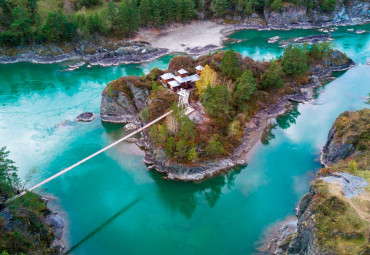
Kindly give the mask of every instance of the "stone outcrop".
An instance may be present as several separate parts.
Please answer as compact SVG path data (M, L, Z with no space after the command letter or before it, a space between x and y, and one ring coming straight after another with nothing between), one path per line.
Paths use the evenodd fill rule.
M135 122L138 112L142 110L149 95L148 89L136 87L135 85L130 82L126 82L128 83L122 85L127 88L124 90L109 89L109 85L104 89L102 93L102 97L100 109L100 113L102 121L106 122L115 123L122 123Z
M366 147L367 145L363 143L369 143L368 141L364 141L363 137L368 137L370 132L367 127L369 126L370 122L370 109L364 109L364 110L352 113L348 112L345 112L339 116L330 130L328 136L327 142L323 148L321 160L325 166L335 163L351 155L355 152L356 148ZM345 126L351 119L354 123L362 127L359 127L355 125L351 126ZM366 123L357 124L357 123L361 121ZM362 117L357 117L356 115L360 115Z
M264 250L272 254L303 255L359 254L370 254L370 241L365 237L368 232L368 222L370 218L366 205L370 199L370 193L366 190L369 184L367 159L369 155L369 133L370 109L366 109L355 112L345 112L338 117L329 133L327 142L322 153L324 159L329 163L329 168L324 168L318 173L316 179L310 184L310 190L301 200L296 213L298 221L296 232L287 236L279 233L269 239ZM349 166L351 162L356 162L353 167Z
M284 3L280 11L276 12L269 8L270 7L265 7L264 12L264 18L267 24L271 26L285 26L290 24L295 25L299 24L306 25L310 24L315 25L323 24L331 22L336 23L350 23L362 20L368 20L370 17L370 10L369 12L370 3L366 1L361 1L357 0L348 2L347 3L343 0L338 0L335 8L331 13L323 12L319 6L309 11L306 6L300 5L300 6L289 3Z

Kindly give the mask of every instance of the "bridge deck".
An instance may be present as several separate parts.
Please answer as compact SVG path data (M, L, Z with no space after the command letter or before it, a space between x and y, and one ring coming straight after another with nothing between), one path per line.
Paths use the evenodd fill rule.
M16 198L24 195L27 191L31 191L38 188L43 185L60 176L75 168L85 162L94 157L111 148L132 136L140 132L154 124L167 116L172 113L172 110L171 110L147 124L131 133L118 140L111 144L96 152L85 158L81 160L69 167L59 172L39 183L25 190L16 196L8 200L12 200ZM187 115L194 111L194 109L190 107L189 107L185 109L185 114Z

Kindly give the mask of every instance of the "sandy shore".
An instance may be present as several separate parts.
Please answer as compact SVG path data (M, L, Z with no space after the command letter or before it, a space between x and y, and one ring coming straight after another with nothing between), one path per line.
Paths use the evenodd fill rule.
M183 25L181 24L177 24L164 30L150 29L144 29L140 31L134 39L137 41L146 41L152 44L153 47L158 48L167 48L171 52L181 52L192 53L196 50L199 50L213 46L212 48L217 48L222 47L222 42L224 38L222 31L226 26L209 21L195 21L191 23Z

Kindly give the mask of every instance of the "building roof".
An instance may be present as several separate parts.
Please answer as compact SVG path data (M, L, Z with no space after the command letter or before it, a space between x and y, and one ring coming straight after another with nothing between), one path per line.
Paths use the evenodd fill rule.
M176 76L175 79L177 82L181 84L182 83L188 82L189 81L189 77L188 76L184 77Z
M167 83L172 87L177 87L181 85L175 80L171 81Z
M178 70L178 73L181 74L186 74L189 72L185 71L187 70L182 69Z
M162 79L166 80L173 79L176 77L171 73L166 73L162 75L161 78Z
M200 78L197 74L193 74L195 75L192 75L188 77L187 77L189 81L194 82L198 81Z
M204 69L203 66L199 65L194 68L199 71L200 71Z

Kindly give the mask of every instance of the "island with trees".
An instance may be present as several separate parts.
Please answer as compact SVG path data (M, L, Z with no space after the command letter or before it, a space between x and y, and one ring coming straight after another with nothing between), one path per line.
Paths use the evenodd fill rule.
M130 123L134 128L149 122L169 111L174 111L162 121L151 126L149 130L143 132L142 137L136 142L146 150L145 164L165 174L166 178L186 180L200 180L236 166L245 164L244 156L261 137L271 120L289 111L293 102L306 102L312 100L312 88L319 86L322 80L330 78L331 71L347 70L355 63L343 53L332 49L328 43L309 45L289 45L278 60L262 61L255 61L248 57L244 58L232 50L220 51L194 59L189 56L179 56L172 59L167 70L153 69L147 75L122 77L109 83L102 93L101 116L103 121L115 123ZM188 105L195 110L186 116L184 107L178 103L179 94L172 91L170 86L161 80L165 73L175 73L182 69L194 74L198 66L204 67L191 89L187 90L189 94ZM174 77L181 82L182 78Z

